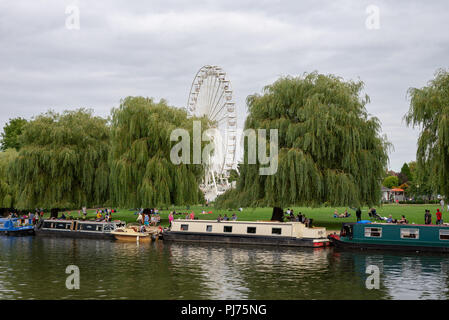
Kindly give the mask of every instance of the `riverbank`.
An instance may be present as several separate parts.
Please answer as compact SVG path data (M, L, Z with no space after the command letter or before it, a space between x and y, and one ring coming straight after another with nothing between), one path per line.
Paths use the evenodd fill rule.
M231 217L235 212L239 220L253 221L262 220L271 220L272 208L243 208L243 211L217 209L210 206L192 206L188 207L184 206L177 206L160 210L161 222L161 226L168 226L168 216L169 212L174 210L181 213L189 213L193 211L199 219L213 220L217 219L218 215ZM296 207L291 207L296 215L300 212L313 220L313 226L325 227L329 230L340 230L342 222L356 222L355 211L349 208L341 207L322 207L318 208ZM389 204L376 208L378 214L387 217L391 214L394 219L400 219L403 214L410 223L423 224L425 209L429 209L432 214L432 222L436 220L435 213L440 206L435 204L427 205L413 205ZM128 222L135 222L137 218L136 209L118 209L118 212L113 214L113 219L118 219ZM336 208L341 215L347 208L351 216L347 218L333 218L333 214ZM96 214L96 209L88 209L87 219L94 219ZM369 220L368 212L369 208L365 207L362 210L362 219ZM79 218L78 210L65 211L66 217L70 211L72 217ZM449 212L443 211L443 220L449 221ZM176 215L175 218L182 218L186 215ZM200 214L204 211L213 213L207 214Z

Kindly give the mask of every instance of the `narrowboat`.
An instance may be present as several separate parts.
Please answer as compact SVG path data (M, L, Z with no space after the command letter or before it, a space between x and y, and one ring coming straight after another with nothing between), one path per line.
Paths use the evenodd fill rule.
M9 235L19 236L26 235L34 235L34 228L32 223L32 219L10 218L0 218L0 234Z
M449 225L428 225L406 224L382 223L343 223L340 235L329 235L329 238L336 247L363 249L382 249L404 251L443 252L449 252Z
M114 236L111 232L125 225L125 223L120 221L103 222L76 220L64 220L50 219L48 220L42 220L35 228L35 234L38 236L63 237L84 238L107 239L114 239Z
M222 221L177 219L172 221L171 228L162 233L164 241L202 242L215 243L265 245L282 246L305 247L323 247L328 246L330 242L326 235L326 229L317 227L309 228L300 222L257 221L253 222L247 221Z

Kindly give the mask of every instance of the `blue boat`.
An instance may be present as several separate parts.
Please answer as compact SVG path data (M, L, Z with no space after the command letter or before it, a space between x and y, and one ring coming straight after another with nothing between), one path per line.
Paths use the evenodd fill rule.
M363 249L382 249L402 251L441 252L449 253L449 225L427 225L407 224L385 223L343 223L340 235L330 235L329 238L336 247Z
M32 219L12 218L0 218L0 234L9 235L19 236L24 235L34 235L34 227L32 223Z

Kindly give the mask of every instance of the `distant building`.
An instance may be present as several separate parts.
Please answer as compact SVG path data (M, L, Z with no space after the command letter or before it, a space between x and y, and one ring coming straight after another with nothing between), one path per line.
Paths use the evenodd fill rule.
M405 198L405 194L403 189L397 188L393 188L395 189L391 189L391 191L393 194L393 201L402 201L406 200Z
M381 190L382 196L382 202L390 202L392 199L392 194L391 189L387 188L383 186L382 186Z

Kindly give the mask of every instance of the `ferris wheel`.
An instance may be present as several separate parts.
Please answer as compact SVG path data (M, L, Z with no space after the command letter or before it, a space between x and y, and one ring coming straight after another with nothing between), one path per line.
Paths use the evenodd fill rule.
M218 195L222 193L231 187L228 181L229 174L232 169L237 170L236 161L236 152L237 122L235 104L233 101L233 93L231 84L222 68L215 66L206 65L201 68L194 77L191 87L186 108L189 115L198 117L205 116L213 122L213 128L217 132L210 137L214 144L214 150L213 155L205 162L205 174L203 182L200 186L208 200L212 200Z

